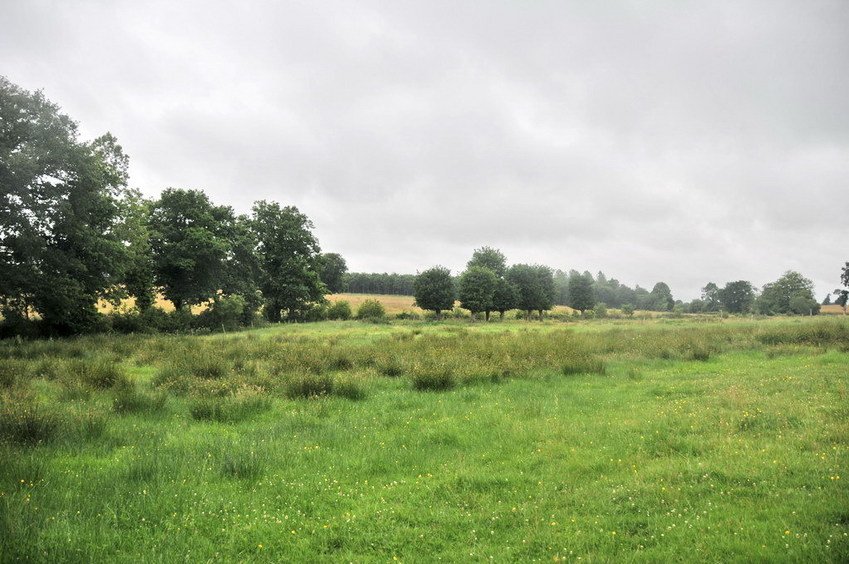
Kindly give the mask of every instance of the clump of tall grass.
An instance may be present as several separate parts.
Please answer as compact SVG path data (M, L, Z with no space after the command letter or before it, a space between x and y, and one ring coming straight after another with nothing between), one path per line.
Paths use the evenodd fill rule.
M457 379L450 367L443 365L438 365L434 366L424 366L414 368L411 374L412 389L420 391L444 391L456 387L457 383Z
M571 359L561 367L561 373L565 375L586 374L597 374L602 375L606 373L606 364L602 359L588 356L578 356Z
M45 408L35 402L30 398L16 393L16 396L4 395L0 400L0 439L11 443L28 446L33 446L54 441L59 434L61 423L60 415L54 410Z
M849 325L840 321L832 320L824 320L813 323L806 323L795 325L772 326L757 335L757 340L761 343L767 345L777 345L798 344L823 347L831 345L844 346L849 340Z
M329 395L333 392L334 386L333 378L326 374L303 373L291 376L285 386L285 393L290 399L303 398L311 398L325 396Z
M112 410L118 413L147 413L158 412L163 410L167 400L167 394L163 391L151 394L139 391L135 383L131 380L125 379L117 384L114 388L115 393L112 404Z
M30 374L27 361L18 360L5 360L0 363L0 388L8 389L14 387L16 383L23 382L27 380Z
M362 383L357 379L348 376L344 377L338 378L333 382L333 395L355 401L359 401L365 399L367 393Z
M258 414L269 410L272 406L271 399L266 396L259 390L246 387L239 391L226 397L214 396L205 396L192 398L189 402L189 412L193 419L215 421L225 423L236 423Z
M109 359L103 358L97 358L90 360L86 359L72 360L66 366L67 373L65 377L72 381L75 380L88 387L95 389L107 389L112 387L125 376L117 363Z

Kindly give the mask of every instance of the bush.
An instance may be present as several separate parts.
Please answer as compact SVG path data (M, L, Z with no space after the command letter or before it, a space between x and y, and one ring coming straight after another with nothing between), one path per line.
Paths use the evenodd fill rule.
M328 320L349 320L352 316L352 311L349 302L343 300L333 303L327 310L326 315Z
M303 320L307 322L318 322L327 319L327 303L315 303L310 305L303 315Z
M361 320L384 320L386 313L383 304L377 300L371 299L366 299L360 306L357 311L357 318Z

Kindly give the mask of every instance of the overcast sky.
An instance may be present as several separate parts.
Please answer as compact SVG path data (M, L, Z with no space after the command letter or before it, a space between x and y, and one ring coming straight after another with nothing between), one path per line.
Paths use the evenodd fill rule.
M84 140L112 131L130 157L131 184L153 198L166 187L201 188L216 202L246 213L258 198L296 206L313 220L323 251L343 254L351 271L414 273L439 263L459 273L475 248L487 245L502 249L510 263L543 263L555 268L600 271L631 286L668 282L676 299L693 300L707 282L749 281L760 287L791 268L814 280L818 300L837 287L849 240L849 4L846 0L612 1L280 1L0 0L0 73L27 90L40 89L78 123Z

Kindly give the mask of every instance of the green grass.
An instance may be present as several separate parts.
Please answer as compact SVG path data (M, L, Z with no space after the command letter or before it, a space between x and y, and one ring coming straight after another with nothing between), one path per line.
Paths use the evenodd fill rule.
M365 325L357 322L273 327L236 335L199 337L96 337L49 343L0 343L0 362L9 364L0 399L0 562L326 562L535 561L628 562L846 562L849 558L849 361L844 320L788 322L527 324L523 322ZM21 409L28 409L30 430L16 431Z

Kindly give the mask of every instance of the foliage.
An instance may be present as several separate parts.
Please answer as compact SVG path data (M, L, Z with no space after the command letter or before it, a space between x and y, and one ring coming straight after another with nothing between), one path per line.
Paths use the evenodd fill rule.
M177 310L204 302L212 298L220 288L224 275L227 256L231 248L226 229L235 219L231 208L213 205L206 194L201 191L170 188L163 191L160 197L152 206L149 222L155 277L165 297L172 302Z
M281 207L275 202L262 201L256 202L253 208L252 225L257 240L259 261L262 269L261 288L266 301L265 314L270 321L281 321L281 312L286 311L287 319L297 320L308 310L311 303L325 301L326 286L320 281L321 256L318 241L312 233L313 223L294 206Z
M385 318L385 309L383 305L380 301L371 299L366 299L360 306L357 311L357 318L363 320L381 320Z
M841 282L845 288L841 289L835 289L834 293L837 297L834 303L841 306L845 314L846 311L847 301L849 301L849 262L846 262L841 272Z
M465 272L460 276L458 287L458 296L462 307L470 311L474 320L474 314L485 311L489 320L489 313L493 308L493 298L495 293L497 281L495 273L488 268L480 266L469 266Z
M589 273L581 274L577 272L573 272L569 278L569 306L573 309L583 312L593 308L595 304L595 296L593 292L593 280Z
M671 311L674 306L675 302L672 296L671 290L667 284L663 282L656 283L651 292L652 307L650 309L657 311Z
M771 315L799 313L804 314L809 313L812 309L813 313L819 313L819 306L813 296L813 282L795 271L787 271L777 281L766 284L756 302L756 308L759 313Z
M713 282L709 282L702 289L702 297L703 305L700 311L707 312L718 312L722 304L722 293L719 287ZM728 306L725 306L728 311Z
M472 257L467 264L467 269L474 267L481 267L490 270L497 278L503 278L507 273L506 258L500 250L485 246L475 250Z
M414 286L416 276L411 274L363 273L350 273L345 276L345 282L348 292L356 293L413 296L415 291Z
M455 301L455 295L454 282L448 269L440 266L436 266L421 273L416 277L414 290L415 304L422 309L434 311L438 319L442 311L452 309Z
M518 301L518 288L511 282L504 278L497 278L495 286L492 301L492 310L498 311L502 320L506 311L517 307Z
M77 125L39 92L31 93L0 77L0 230L0 305L4 311L14 311L24 320L33 309L39 313L48 332L66 334L95 330L99 327L95 302L121 279L127 251L113 228L120 221L121 199L125 192L128 159L113 136L107 134L91 143L79 142Z
M339 300L330 305L327 310L327 319L332 320L349 320L352 316L352 311L349 302L344 300Z
M320 278L327 288L328 292L333 293L341 293L346 291L347 282L346 278L347 270L347 264L343 257L337 253L325 253L321 255L320 268Z
M754 303L755 293L753 286L749 281L740 281L727 283L723 289L718 292L718 298L726 312L733 313L745 313L750 311Z
M510 267L506 277L509 282L514 285L517 290L517 298L516 307L526 312L526 318L530 319L532 311L538 311L541 319L544 311L553 308L556 290L555 290L552 271L548 266L538 265L517 264Z

